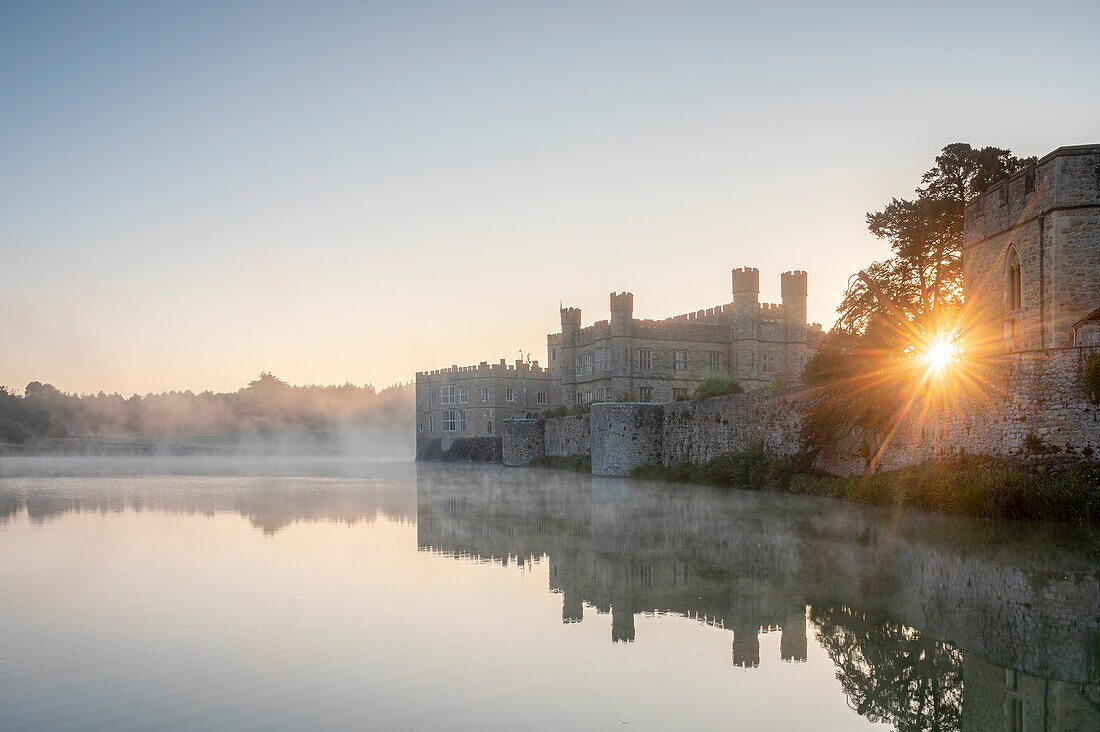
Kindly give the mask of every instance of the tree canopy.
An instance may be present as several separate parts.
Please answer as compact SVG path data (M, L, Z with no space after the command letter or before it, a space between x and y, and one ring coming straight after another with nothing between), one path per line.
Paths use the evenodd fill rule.
M868 231L890 244L891 256L867 266L853 277L841 303L837 323L806 368L805 380L818 388L817 397L804 425L803 439L814 450L833 444L857 427L869 433L885 433L926 384L927 368L917 358L937 348L956 347L963 330L962 247L964 209L968 201L1005 177L1035 163L1035 158L1017 158L1007 149L956 143L944 147L910 199L893 198L882 210L866 214Z

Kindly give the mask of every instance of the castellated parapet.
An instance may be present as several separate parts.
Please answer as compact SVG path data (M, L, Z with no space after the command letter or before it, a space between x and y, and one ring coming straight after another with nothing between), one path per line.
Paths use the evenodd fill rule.
M560 386L561 404L570 406L603 401L667 402L687 397L709 373L726 373L738 380L747 391L797 380L823 333L820 324L806 324L807 273L799 270L781 274L783 303L759 303L759 270L748 266L732 270L733 301L660 320L633 318L634 295L630 292L610 293L610 318L582 328L579 308L561 309L562 331L547 337L549 363L553 381Z

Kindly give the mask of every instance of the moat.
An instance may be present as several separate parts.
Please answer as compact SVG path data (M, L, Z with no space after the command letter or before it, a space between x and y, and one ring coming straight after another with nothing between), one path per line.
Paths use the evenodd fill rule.
M997 523L868 508L804 496L707 488L495 466L376 464L331 460L0 458L0 729L540 729L1100 730L1100 528L1070 524Z

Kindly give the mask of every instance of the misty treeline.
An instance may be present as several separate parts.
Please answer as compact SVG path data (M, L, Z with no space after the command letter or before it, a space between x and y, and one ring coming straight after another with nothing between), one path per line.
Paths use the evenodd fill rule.
M412 385L393 385L377 391L372 385L293 386L267 372L238 391L226 393L178 391L124 397L118 394L67 394L50 385L32 381L21 395L6 387L0 387L0 443L25 444L55 438L104 437L178 438L191 437L273 437L289 434L322 437L345 430L365 429L372 432L383 428L412 432Z

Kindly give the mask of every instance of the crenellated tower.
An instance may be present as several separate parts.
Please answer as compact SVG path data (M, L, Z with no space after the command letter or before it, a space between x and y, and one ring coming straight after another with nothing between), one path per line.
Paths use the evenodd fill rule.
M632 373L631 342L633 319L633 294L629 292L614 293L610 293L610 307L611 311L610 328L611 335L610 342L612 370L611 377L611 390L616 396L628 393L632 390L630 381Z
M735 313L742 314L755 313L759 306L759 269L751 267L744 267L732 270L732 287Z
M781 274L781 290L782 304L789 324L800 326L806 324L807 310L807 273L803 271L789 271Z

